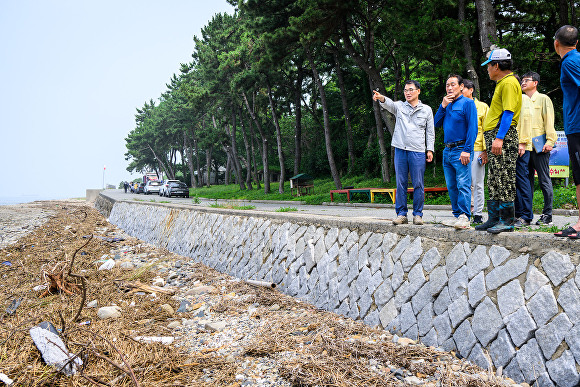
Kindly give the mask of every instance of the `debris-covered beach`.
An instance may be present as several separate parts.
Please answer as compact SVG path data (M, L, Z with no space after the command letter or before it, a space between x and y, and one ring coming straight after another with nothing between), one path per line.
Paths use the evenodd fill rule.
M296 385L329 386L417 385L430 386L497 386L516 385L512 380L501 377L501 370L486 371L450 353L370 327L337 314L323 311L268 287L253 285L206 267L190 258L177 255L131 237L107 222L95 209L80 200L38 202L22 205L0 206L0 296L2 305L0 331L0 383L17 386L287 386ZM40 326L53 336L41 347L31 335ZM43 353L41 349L66 360L56 364L47 364L50 353ZM54 336L63 342L57 345Z

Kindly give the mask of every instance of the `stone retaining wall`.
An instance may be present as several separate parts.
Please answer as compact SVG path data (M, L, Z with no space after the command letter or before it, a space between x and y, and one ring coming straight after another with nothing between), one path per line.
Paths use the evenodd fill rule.
M109 221L133 236L191 258L219 270L240 278L275 282L281 291L309 302L317 306L421 341L426 344L455 351L486 369L489 360L515 381L544 386L574 386L579 382L580 344L580 269L577 255L548 250L539 255L525 248L514 251L499 245L458 242L401 234L411 229L391 226L372 231L371 226L351 221L342 228L343 220L324 221L317 217L311 218L269 215L213 209L197 209L151 203L116 202L110 211ZM478 232L467 233L468 240L478 240ZM106 212L107 202L98 200L96 205Z

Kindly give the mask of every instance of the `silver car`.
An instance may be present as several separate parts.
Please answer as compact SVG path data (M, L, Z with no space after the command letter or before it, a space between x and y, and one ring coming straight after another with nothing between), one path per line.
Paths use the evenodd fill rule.
M151 195L149 194L155 193L159 194L159 192L162 186L162 183L158 181L153 181L149 180L146 184L144 188L144 193L147 195Z

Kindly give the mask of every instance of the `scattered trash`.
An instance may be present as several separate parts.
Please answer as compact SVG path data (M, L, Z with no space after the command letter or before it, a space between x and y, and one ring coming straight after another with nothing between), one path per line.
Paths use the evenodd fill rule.
M6 313L10 315L11 315L14 313L21 303L23 298L21 297L18 298L13 300L6 310Z
M37 291L36 292L47 289L48 286L45 284L40 284L42 285L38 285L33 288L33 291Z
M257 286L270 288L272 289L276 288L276 284L271 282L260 281L254 280L246 280L247 283L251 285Z
M88 325L92 324L91 323L91 322L92 321L88 320L86 321L85 321L78 323L79 326Z
M153 336L139 336L135 337L135 340L146 343L161 343L167 345L172 344L174 340L174 337L168 336L159 337Z
M160 293L168 295L171 295L175 293L175 289L168 289L157 286L152 286L144 284L139 281L133 282L115 282L120 289L130 294L135 293L140 291L150 293Z
M8 266L12 266L12 263L9 261L4 261L3 260L2 265Z
M8 376L3 373L0 373L0 381L4 383L5 385L10 386L13 384L13 380L8 377Z
M165 283L164 279L160 277L157 277L153 280L152 285L155 286L162 287L166 284Z
M58 335L47 329L38 326L30 329L30 334L36 346L41 353L46 364L53 366L65 375L70 376L76 374L77 368L83 364L82 360L72 353L69 353L66 346Z
M51 332L57 335L59 334L58 331L51 322L46 321L39 323L39 327L50 331Z
M115 261L112 259L110 259L106 261L98 268L99 271L104 270L111 270L115 265Z
M81 254L79 255L85 256L83 255L87 255L89 254L83 251L79 253Z
M125 239L121 237L116 237L110 238L112 237L106 237L95 235L92 236L95 238L97 238L103 240L107 242L115 242L124 241ZM88 238L92 235L84 235L83 238Z

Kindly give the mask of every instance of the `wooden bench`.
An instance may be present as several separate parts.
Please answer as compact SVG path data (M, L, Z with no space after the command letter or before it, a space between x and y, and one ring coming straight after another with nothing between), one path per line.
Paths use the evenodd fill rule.
M347 194L347 201L350 202L353 193L362 193L366 194L372 204L375 202L375 194L380 193L387 193L392 201L392 203L395 203L396 192L396 188L352 188L348 189L330 190L331 202L335 201L334 200L334 194ZM423 192L448 192L447 187L425 187ZM411 193L415 190L412 188L408 188L407 193Z
M393 204L395 202L396 192L396 188L381 188L379 189L371 189L370 196L371 203L375 202L374 201L374 197L376 193L387 193L391 199ZM447 187L425 187L423 192L446 192L448 191ZM415 190L412 188L408 188L407 193L411 193Z

